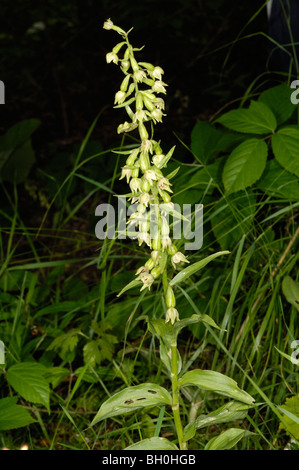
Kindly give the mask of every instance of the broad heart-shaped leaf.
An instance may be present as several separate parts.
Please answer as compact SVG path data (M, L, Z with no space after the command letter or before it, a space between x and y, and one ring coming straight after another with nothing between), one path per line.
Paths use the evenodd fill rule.
M248 437L255 434L249 431L236 428L230 428L223 432L218 436L211 439L206 445L204 450L228 450L232 448L243 438Z
M268 195L285 199L289 201L299 201L299 182L297 177L289 172L278 163L276 159L272 159L267 162L266 167L261 178L256 184L256 186Z
M0 138L0 150L7 150L15 148L21 145L29 139L31 135L40 125L40 121L36 119L30 119L26 120L23 120L9 128L5 135Z
M136 451L143 450L179 450L177 446L168 440L168 439L160 437L150 437L152 438L145 439L141 441L131 445L124 449L127 450L132 450Z
M48 381L44 377L47 371L46 367L40 364L33 362L24 362L13 365L9 368L6 374L6 378L8 382L13 388L19 394L26 400L33 403L38 403L44 405L49 412L49 395L50 393Z
M299 310L299 283L295 281L289 276L285 276L282 283L282 290L288 302L292 304L296 309L298 312Z
M227 194L239 191L253 185L261 176L265 168L267 159L268 148L265 142L254 138L245 141L235 148L228 158L224 166L223 173L223 183Z
M117 393L104 402L101 406L98 412L92 422L91 425L95 424L101 420L133 411L146 407L153 407L159 405L169 405L173 402L171 396L167 390L158 385L150 383L145 383L137 386L129 387Z
M294 105L291 101L291 95L293 91L287 83L283 83L268 89L261 93L259 97L258 101L263 103L267 105L273 112L277 120L277 124L280 125L291 117L294 112L296 107Z
M193 385L205 390L210 390L215 392L221 394L250 405L254 404L254 399L246 392L240 389L237 384L234 380L218 372L209 370L193 370L186 373L179 379L179 386Z
M24 407L16 404L17 400L17 397L9 397L0 399L0 431L4 431L18 428L26 426L36 421Z
M277 126L276 118L270 108L264 103L255 101L251 101L249 108L245 109L241 108L229 111L215 121L234 131L250 134L255 134L262 135L274 132Z
M223 423L239 420L245 418L251 406L237 401L231 401L212 412L207 415L200 415L197 419L186 426L184 430L184 440L186 441L192 438L195 434L197 429L201 429L208 426Z
M299 177L299 126L289 127L285 127L281 129L276 133L272 137L272 147L275 157L280 164L287 170Z
M197 262L196 262L180 271L169 283L171 287L180 283L184 281L207 265L209 262L218 257L225 254L229 254L231 252L227 251L222 251L213 254Z

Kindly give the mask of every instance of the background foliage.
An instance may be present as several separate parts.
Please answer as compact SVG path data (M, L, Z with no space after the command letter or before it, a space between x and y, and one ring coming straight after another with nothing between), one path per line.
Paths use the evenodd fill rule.
M269 69L269 43L265 8L257 14L261 2L197 1L165 1L121 2L44 2L36 6L28 1L2 2L1 77L6 86L6 104L0 108L0 173L1 177L0 240L0 337L6 347L6 363L1 375L0 422L1 445L16 449L26 441L32 449L119 449L134 443L136 434L146 437L173 435L171 417L165 409L164 422L157 409L108 420L93 428L88 427L103 400L125 387L149 381L162 385L167 379L156 353L158 346L144 328L146 316L161 318L161 297L132 290L120 299L115 297L147 254L129 241L95 239L95 207L102 202L113 202L113 193L120 194L124 186L117 180L121 158L110 151L120 144L116 131L120 114L111 108L119 79L112 67L106 67L105 56L114 40L102 32L102 22L109 17L126 29L134 25L134 43L145 44L144 57L164 68L168 88L167 117L159 132L169 146L178 146L168 172L182 165L175 181L176 203L204 203L204 242L202 250L189 254L192 263L220 249L228 249L232 255L215 261L177 292L178 309L183 315L207 314L225 330L216 335L202 324L187 328L180 348L184 367L208 368L228 374L255 397L258 406L250 410L246 424L236 419L233 426L255 434L237 444L240 449L280 449L295 445L298 438L298 364L290 362L291 342L298 339L298 168L292 163L298 159L298 110L290 101L289 78ZM204 422L205 415L223 405L220 397L186 388L185 394L192 407L184 416ZM200 427L189 448L200 449L219 431L217 423Z

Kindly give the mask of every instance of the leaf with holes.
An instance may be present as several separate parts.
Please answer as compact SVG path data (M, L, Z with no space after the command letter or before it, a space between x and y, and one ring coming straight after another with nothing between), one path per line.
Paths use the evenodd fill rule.
M186 373L179 379L179 386L192 385L196 386L202 389L207 390L213 391L219 394L227 396L239 401L252 405L254 403L254 399L246 392L240 389L237 384L234 380L218 372L209 370L201 370L193 370Z
M172 401L171 396L167 390L155 384L149 383L145 383L137 386L129 387L117 393L104 402L101 406L98 412L92 422L91 425L95 424L101 420L115 416L135 411L141 408L150 407L154 407L158 405L171 405Z
M274 132L277 126L277 122L275 116L269 107L264 103L255 101L251 101L249 108L245 109L241 108L229 111L215 121L232 130L248 134L256 134L260 135L272 133Z
M229 156L224 166L223 173L223 183L227 194L233 193L253 185L262 175L266 165L268 150L266 143L255 138L247 140L234 149L232 153Z
M272 144L273 152L277 161L287 170L299 177L299 126L289 127L285 127L279 130L272 138Z

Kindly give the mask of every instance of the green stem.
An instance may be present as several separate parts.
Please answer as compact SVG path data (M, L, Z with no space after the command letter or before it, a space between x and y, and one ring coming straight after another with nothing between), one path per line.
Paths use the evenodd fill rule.
M177 345L175 341L171 345L171 349L172 371L171 375L172 387L172 408L175 426L179 443L180 450L187 450L187 443L183 439L183 430L180 416L179 401L179 397L178 374L178 366Z

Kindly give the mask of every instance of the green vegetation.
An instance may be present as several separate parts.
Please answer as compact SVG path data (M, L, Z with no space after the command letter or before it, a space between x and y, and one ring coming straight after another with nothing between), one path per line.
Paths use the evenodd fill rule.
M177 204L204 204L203 247L199 250L186 253L188 264L174 266L162 257L164 252L173 257L175 252L160 249L159 273L140 293L142 277L132 286L131 282L139 268L149 262L149 247L131 240L113 239L98 240L94 233L96 222L95 209L102 201L116 206L115 194L127 193L128 187L121 177L134 148L141 144L134 133L122 135L116 144L104 146L93 138L93 132L101 123L101 114L96 117L83 140L66 153L51 145L45 164L39 166L33 143L41 122L37 119L23 119L6 129L0 139L0 171L3 200L0 210L0 339L4 345L4 365L0 364L0 446L16 450L26 443L32 449L118 450L128 448L211 450L218 449L265 450L298 449L299 424L298 325L299 297L298 261L299 151L299 107L291 101L293 76L278 77L275 84L259 86L256 78L243 92L240 99L228 101L209 119L195 118L187 140L176 135L176 149L160 166L171 181L171 193L164 190L152 195ZM149 138L140 123L137 130L142 140ZM183 239L176 242L178 253L184 250ZM118 95L117 107L134 102L127 103ZM151 99L148 95L147 110L152 113ZM156 113L150 119L159 122L162 117ZM137 100L138 91L134 87L132 97ZM146 159L144 171L151 169ZM153 71L148 62L144 69Z

